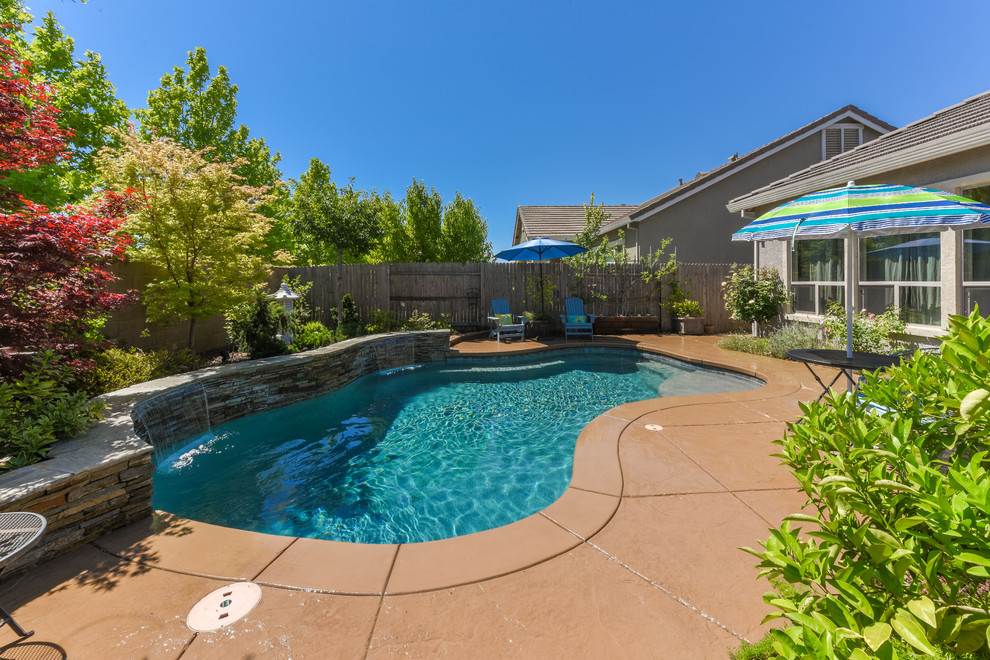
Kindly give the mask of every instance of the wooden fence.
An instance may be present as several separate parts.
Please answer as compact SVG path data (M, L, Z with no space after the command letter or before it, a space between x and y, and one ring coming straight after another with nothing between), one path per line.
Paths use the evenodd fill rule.
M514 313L531 312L555 315L562 313L564 299L574 296L582 298L589 313L604 315L660 315L664 329L672 329L670 315L661 312L661 298L666 299L670 289L643 281L643 266L575 267L560 261L549 262L348 264L341 267L329 266L277 268L271 279L271 290L275 289L285 275L314 283L306 302L319 313L318 318L327 324L330 310L338 305L343 295L349 293L356 303L363 321L368 321L373 310L391 311L398 319L407 319L414 312L425 313L435 318L445 316L456 330L467 331L486 327L491 301L495 298L506 298ZM721 297L721 283L728 275L731 264L681 264L677 276L680 286L705 309L705 322L714 325L716 332L747 329L744 325L730 320Z

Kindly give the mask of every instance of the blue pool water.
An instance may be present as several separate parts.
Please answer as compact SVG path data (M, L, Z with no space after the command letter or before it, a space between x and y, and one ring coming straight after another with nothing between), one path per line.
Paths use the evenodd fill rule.
M454 360L368 375L329 395L242 418L179 446L171 455L159 458L154 478L154 507L192 519L247 530L305 537L367 543L400 543L441 539L506 525L543 509L560 497L570 483L575 442L580 430L595 417L618 404L672 394L712 393L750 389L763 383L757 379L621 349L584 349L529 356Z

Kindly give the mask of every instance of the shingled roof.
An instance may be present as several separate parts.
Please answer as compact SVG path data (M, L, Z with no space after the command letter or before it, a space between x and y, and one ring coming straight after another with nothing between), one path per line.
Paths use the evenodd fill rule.
M727 204L728 211L735 212L781 202L811 192L845 184L849 180L871 176L971 149L990 146L990 90L886 134L826 161L818 163L759 189L734 199Z
M584 229L586 221L585 209L583 205L527 206L517 206L517 221L513 241L519 240L518 232L521 228L530 238L540 237L572 241L574 236ZM626 216L637 207L630 205L605 205L604 209L613 219Z
M613 217L613 221L600 230L601 235L641 219L660 207L671 204L700 190L716 180L745 167L759 160L777 149L800 139L826 125L849 119L872 126L882 132L893 131L896 127L851 104L839 109L741 156L735 156L728 161L706 172L699 173L691 180L682 182L677 186L642 204L624 217Z

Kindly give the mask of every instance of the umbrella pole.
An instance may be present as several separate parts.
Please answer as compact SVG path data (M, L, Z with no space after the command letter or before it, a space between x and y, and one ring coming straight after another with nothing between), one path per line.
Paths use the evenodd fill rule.
M543 275L542 258L539 262L540 274L540 285L541 307L541 314L545 319L545 307L544 284Z
M846 278L846 324L847 328L846 355L847 359L851 359L853 351L853 309L854 305L853 298L853 264L854 236L851 226L847 233ZM845 373L847 380L847 391L852 392L855 386L851 369L846 369Z

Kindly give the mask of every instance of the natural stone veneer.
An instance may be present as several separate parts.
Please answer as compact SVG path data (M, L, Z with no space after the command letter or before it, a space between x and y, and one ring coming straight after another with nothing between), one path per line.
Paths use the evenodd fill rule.
M221 366L140 384L99 397L109 404L108 416L93 428L72 439L56 443L44 462L0 475L0 511L34 511L47 517L49 527L37 547L8 568L7 574L15 574L39 562L48 560L151 513L153 447L146 440L145 422L155 422L175 430L173 438L163 439L168 444L181 438L182 421L174 411L182 411L181 406L157 412L166 418L148 420L157 408L144 403L156 396L194 386L205 395L212 426L263 410L279 407L333 391L367 374L413 364L446 361L449 348L449 331L440 330L386 334L354 339L304 353Z

